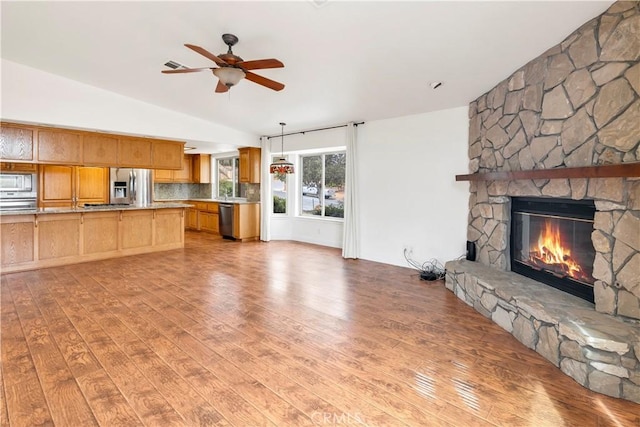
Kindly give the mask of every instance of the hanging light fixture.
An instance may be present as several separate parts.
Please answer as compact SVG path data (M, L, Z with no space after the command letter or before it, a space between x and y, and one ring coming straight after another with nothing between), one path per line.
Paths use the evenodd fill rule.
M281 158L270 164L270 173L273 174L277 173L278 174L290 174L294 173L294 165L286 160L283 153L284 127L286 124L280 121L281 129Z

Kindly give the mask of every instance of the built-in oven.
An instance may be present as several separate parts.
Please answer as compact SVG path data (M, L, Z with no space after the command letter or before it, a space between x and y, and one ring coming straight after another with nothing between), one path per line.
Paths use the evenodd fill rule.
M37 190L36 186L37 180L37 175L33 173L28 173L2 172L0 175L0 210L6 211L35 209L37 204Z

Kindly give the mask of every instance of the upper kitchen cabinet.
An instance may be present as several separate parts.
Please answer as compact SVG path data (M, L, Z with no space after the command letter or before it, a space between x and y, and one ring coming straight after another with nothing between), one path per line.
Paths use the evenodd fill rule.
M158 169L184 169L183 161L184 143L169 141L152 141L152 152L153 168Z
M191 155L192 159L192 182L197 183L206 184L211 183L211 155L207 154L195 154Z
M192 161L190 155L183 155L182 160L182 168L179 170L155 169L154 174L154 182L165 183L188 183L192 182Z
M152 168L151 147L151 140L139 138L126 138L122 137L119 142L118 149L118 166L124 167L147 168Z
M29 127L24 127L3 123L0 130L0 159L4 160L19 161L27 161L31 162L35 160L34 155L34 130Z
M116 136L97 133L85 133L83 136L83 164L90 165L113 166L118 165L118 137Z
M82 133L64 130L40 128L37 133L38 147L38 161L42 163L71 164L82 164Z
M260 177L261 149L253 147L245 147L239 149L239 181L242 183L252 183L256 184L260 183Z

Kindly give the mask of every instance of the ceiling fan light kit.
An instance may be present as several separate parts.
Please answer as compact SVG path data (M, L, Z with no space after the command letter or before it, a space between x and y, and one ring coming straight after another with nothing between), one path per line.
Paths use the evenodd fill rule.
M215 68L212 70L214 75L216 75L222 84L230 88L235 85L246 76L245 72L239 68L227 67L223 67L219 68Z
M283 143L284 137L283 130L286 123L280 122L281 130L281 158L270 164L270 174L294 174L294 165L286 160L283 153Z
M239 40L234 34L223 34L222 38L224 42L228 47L228 52L216 56L200 46L185 44L186 47L196 52L214 62L219 67L186 68L173 61L164 64L172 70L162 70L162 73L168 74L187 73L211 70L215 76L219 79L215 92L219 93L226 92L245 78L250 81L273 90L278 91L282 90L285 86L283 84L254 73L248 70L253 70L275 68L281 68L285 65L280 61L275 58L246 61L233 53L232 48Z

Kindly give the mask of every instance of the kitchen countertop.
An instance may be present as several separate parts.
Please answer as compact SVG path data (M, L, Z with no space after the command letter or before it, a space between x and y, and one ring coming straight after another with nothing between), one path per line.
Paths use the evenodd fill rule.
M5 210L0 210L0 216L13 215L55 214L66 213L77 213L100 212L109 211L132 210L164 209L177 208L188 208L194 206L186 203L174 202L160 202L158 201L146 206L113 206L91 207L86 208L82 207L75 208L40 208L36 209L15 211Z
M190 198L188 199L161 199L155 200L156 203L161 202L185 202L187 201L206 202L229 203L234 204L258 204L261 202L248 201L245 199L231 199L227 200L221 199L217 199L213 198L209 199Z

